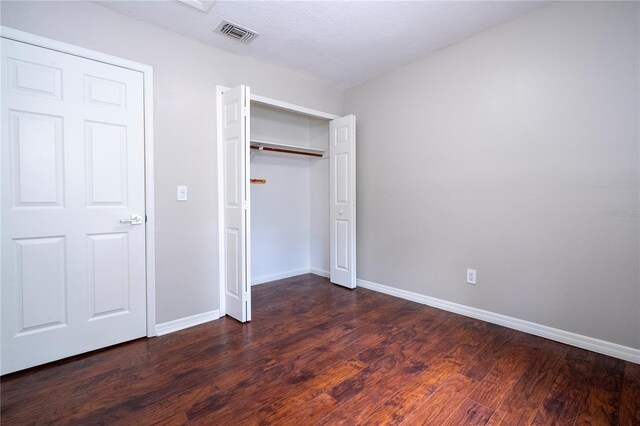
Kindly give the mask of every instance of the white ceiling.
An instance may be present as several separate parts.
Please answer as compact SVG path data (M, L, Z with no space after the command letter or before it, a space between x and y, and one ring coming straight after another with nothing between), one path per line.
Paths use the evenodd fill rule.
M131 17L160 26L223 49L301 72L331 82L334 86L343 89L356 85L390 70L400 67L437 50L461 41L482 30L512 19L546 3L533 1L244 1L217 0L206 13L177 1L97 1L102 5ZM260 36L248 45L215 33L214 29L225 19L258 32Z

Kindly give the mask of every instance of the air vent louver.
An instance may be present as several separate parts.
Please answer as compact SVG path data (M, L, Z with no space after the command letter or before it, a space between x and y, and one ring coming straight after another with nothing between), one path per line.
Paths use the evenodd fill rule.
M228 21L222 21L220 25L218 26L217 31L227 36L240 41L244 43L249 43L260 34L256 32L239 26L238 25Z

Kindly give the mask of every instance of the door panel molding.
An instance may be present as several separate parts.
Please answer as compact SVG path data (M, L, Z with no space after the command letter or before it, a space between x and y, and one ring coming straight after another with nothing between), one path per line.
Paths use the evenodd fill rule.
M146 220L145 226L146 298L146 328L148 337L156 336L155 255L155 211L154 170L154 131L153 124L154 120L153 99L153 67L93 50L4 26L0 26L0 37L6 39L15 41L112 65L142 73L143 77L144 137L145 200ZM103 106L106 111L119 108L116 99L101 98L101 87L96 85L92 98L92 102L104 101ZM50 87L34 87L30 90L40 90L43 100L56 97L60 88L54 84ZM51 70L52 76L56 76L55 70Z

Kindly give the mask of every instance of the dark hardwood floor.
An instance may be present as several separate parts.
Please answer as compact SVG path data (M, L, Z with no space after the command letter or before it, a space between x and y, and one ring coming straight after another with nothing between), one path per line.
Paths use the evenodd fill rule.
M584 425L640 425L640 366L458 315L362 289L352 291L329 284L327 280L310 274L253 287L253 322L242 325L229 317L158 338L142 339L1 378L1 419L3 425L42 424L203 424L220 425L257 424L334 425L496 424L511 425L546 424Z

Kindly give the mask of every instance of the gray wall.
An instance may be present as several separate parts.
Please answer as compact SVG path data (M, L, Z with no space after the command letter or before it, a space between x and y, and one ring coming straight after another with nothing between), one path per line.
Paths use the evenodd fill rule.
M101 6L87 2L1 2L1 21L3 25L154 66L156 239L157 319L160 323L204 312L218 308L217 197L215 84L232 87L239 84L248 84L255 93L316 109L340 114L342 106L342 93L327 84L293 72L211 47L168 31L125 17ZM189 201L185 203L175 201L177 184L189 185Z
M560 3L538 10L345 92L345 112L358 116L358 272L359 278L636 348L640 348L639 103L639 3ZM466 268L478 269L478 286L465 284Z

